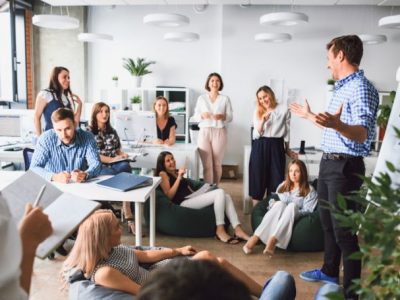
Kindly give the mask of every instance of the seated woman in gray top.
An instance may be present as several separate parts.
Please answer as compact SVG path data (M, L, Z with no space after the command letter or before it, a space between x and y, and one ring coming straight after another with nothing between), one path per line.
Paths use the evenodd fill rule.
M264 216L262 221L255 231L254 234L243 247L243 251L247 254L251 253L253 248L259 240L266 244L263 253L272 256L276 245L285 250L290 242L292 231L295 220L302 216L313 212L317 204L317 194L313 187L308 182L308 176L305 164L300 160L295 159L289 163L288 170L285 181L278 186L276 194L280 201L270 200L268 212Z
M213 256L210 252L206 251L197 252L193 247L189 246L173 249L167 248L163 248L159 250L137 250L121 244L121 228L118 221L113 213L109 210L97 210L87 219L80 226L75 244L69 256L64 262L62 270L63 280L66 280L65 275L73 268L81 269L85 276L101 286L121 291L135 295L140 291L141 285L149 278L150 272L139 265L145 263L154 263L178 256L191 256L191 259L200 259L213 261L219 264L236 278L246 285L246 286L253 295L259 297L261 293L262 287L243 272L222 258Z

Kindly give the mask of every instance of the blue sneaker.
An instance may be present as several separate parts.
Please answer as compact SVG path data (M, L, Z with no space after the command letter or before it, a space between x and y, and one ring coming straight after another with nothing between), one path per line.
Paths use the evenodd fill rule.
M313 270L307 271L300 273L299 277L304 280L307 281L314 282L318 282L320 281L326 283L333 283L338 284L338 277L332 277L325 274L319 269L315 269Z

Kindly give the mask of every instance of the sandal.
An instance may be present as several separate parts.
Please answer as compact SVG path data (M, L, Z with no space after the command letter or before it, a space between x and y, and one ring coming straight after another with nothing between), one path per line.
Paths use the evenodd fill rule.
M134 236L136 236L135 225L135 221L133 217L129 217L125 219L127 222L127 226L129 234L130 233ZM145 237L145 235L142 231L142 237Z
M225 241L221 239L218 235L215 235L215 237L217 240L222 242L225 243L233 245L235 245L239 243L238 239L235 237L231 237L226 240Z

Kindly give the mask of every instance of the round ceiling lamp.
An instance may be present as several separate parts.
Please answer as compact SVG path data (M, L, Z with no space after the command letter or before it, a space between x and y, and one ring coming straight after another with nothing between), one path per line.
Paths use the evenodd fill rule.
M380 27L387 28L389 28L400 29L400 15L392 15L394 16L389 16L381 18L378 23Z
M78 40L84 42L98 42L107 41L111 41L113 40L113 36L112 35L97 33L81 33L79 34L78 35Z
M269 13L264 15L260 17L260 24L263 25L275 25L290 26L308 22L308 17L307 15L303 13L293 12L277 12L275 13Z
M43 14L41 15L37 15L33 16L32 21L33 25L38 26L43 28L56 29L75 29L79 27L79 20L75 18L67 16L68 15L57 15Z
M259 33L255 35L254 39L258 42L271 42L278 43L290 41L292 37L291 36L290 34L286 33Z
M143 17L143 23L146 24L162 27L177 27L187 25L191 22L190 21L188 17L183 15L178 14L166 13L157 13L153 14L149 14Z
M385 35L371 34L360 34L359 37L363 43L363 44L367 45L371 45L383 43L387 41L387 37Z
M164 34L164 40L178 42L193 42L199 40L200 37L199 34L191 32L169 32Z

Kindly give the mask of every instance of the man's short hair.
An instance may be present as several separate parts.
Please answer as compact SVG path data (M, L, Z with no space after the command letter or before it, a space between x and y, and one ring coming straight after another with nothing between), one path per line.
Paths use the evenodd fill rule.
M51 119L53 123L54 123L68 119L72 120L74 123L74 114L72 110L67 108L59 108L53 112L51 116Z
M205 299L210 300L214 299L223 300L250 300L251 298L249 289L240 281L234 277L220 266L214 262L206 260L195 260L186 258L174 259L174 260L158 270L153 272L147 281L143 285L136 299L139 300L201 300Z
M329 42L326 46L327 50L332 49L335 58L339 52L342 51L347 60L351 65L358 66L360 65L363 54L363 45L361 39L356 35L346 35L344 36L336 37Z

